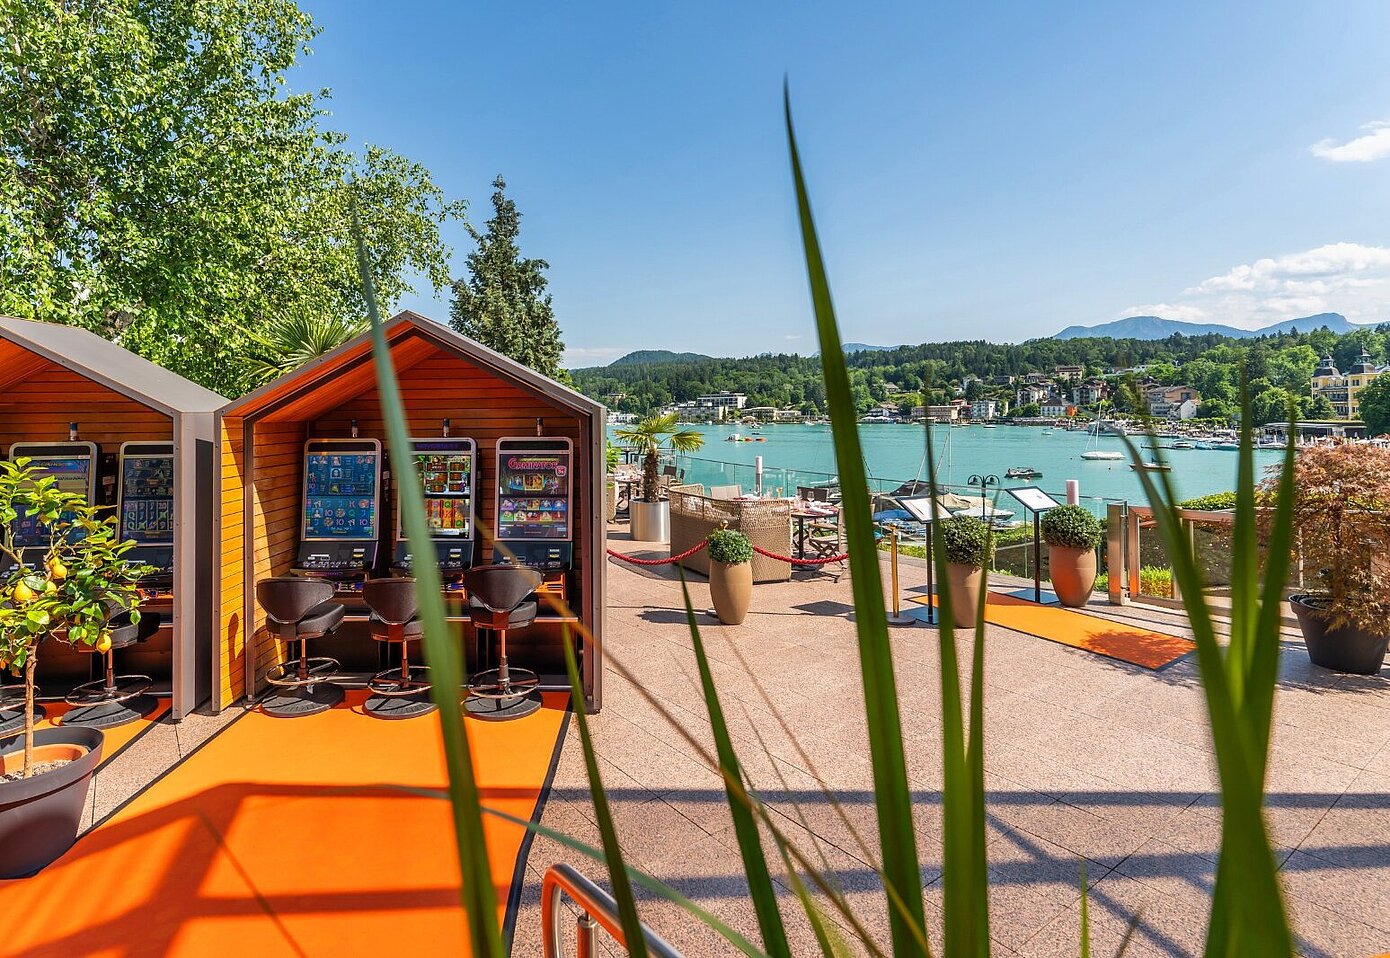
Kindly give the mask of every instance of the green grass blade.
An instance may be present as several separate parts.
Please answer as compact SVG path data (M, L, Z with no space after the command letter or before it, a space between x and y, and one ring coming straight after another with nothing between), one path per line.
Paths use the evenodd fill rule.
M1085 859L1080 859L1080 932L1079 953L1081 958L1090 958L1091 952L1089 910L1089 892Z
M742 771L732 742L714 683L683 572L681 576L682 594L705 702L716 747L721 777L724 781L729 808L765 950L773 958L792 958L778 905L776 894L761 843L755 817L740 793L744 789Z
M602 840L604 856L608 868L614 898L618 905L619 916L631 958L647 958L648 953L637 910L629 873L624 861L593 746L583 703L585 699L576 659L568 629L564 629L563 641L567 669L570 680L572 700L576 705L573 711L579 733L595 813Z
M816 322L842 497L856 619L885 883L902 902L902 907L888 909L893 952L898 956L927 955L921 873L917 855L896 687L877 552L873 536L867 480L857 429L857 418L827 278L795 138L788 90L784 89L784 116L803 244Z
M456 692L463 684L461 645L449 632L437 564L422 560L414 565L423 630L422 645L433 676L431 695L438 706L447 767L455 837L461 872L460 897L466 916L472 954L478 958L501 958L505 954L498 923L498 904L483 831L481 801ZM371 325L373 357L383 417L386 423L392 467L397 476L406 477L415 474L404 408L372 281L370 265L354 203L352 221L360 278ZM417 482L401 481L398 486L405 529L415 556L432 556L421 486Z

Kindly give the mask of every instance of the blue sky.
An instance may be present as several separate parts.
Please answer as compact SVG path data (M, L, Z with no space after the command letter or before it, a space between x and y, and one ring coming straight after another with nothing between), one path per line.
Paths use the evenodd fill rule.
M880 344L970 338L1015 341L1141 312L1250 326L1332 309L1356 321L1390 320L1390 125L1390 3L1117 3L472 3L309 0L322 33L291 79L297 88L332 87L332 124L357 144L379 142L427 165L447 193L469 199L472 219L486 220L491 179L501 171L522 211L524 252L549 260L553 297L573 365L602 364L634 348L665 348L728 355L815 349L780 115L782 76L789 75L799 135L845 339ZM422 294L401 303L444 320L448 304ZM469 241L461 227L449 231L460 273Z

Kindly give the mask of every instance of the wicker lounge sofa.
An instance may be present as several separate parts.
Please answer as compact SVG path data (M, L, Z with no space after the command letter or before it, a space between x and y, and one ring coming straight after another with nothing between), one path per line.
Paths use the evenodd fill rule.
M755 546L783 555L789 555L791 550L791 502L786 500L755 500L715 499L707 495L702 484L672 486L669 492L670 508L670 547L672 556L683 553L701 541L712 531L727 522L729 528L744 532ZM754 582L788 581L791 575L791 565L755 553L751 564ZM680 563L684 568L708 576L709 560L705 551L701 550Z

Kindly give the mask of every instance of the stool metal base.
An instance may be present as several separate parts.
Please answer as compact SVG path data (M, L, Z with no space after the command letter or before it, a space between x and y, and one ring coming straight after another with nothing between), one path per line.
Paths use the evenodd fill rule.
M487 721L505 721L523 718L536 712L543 706L539 692L532 691L509 698L472 696L465 700L463 707L466 715L472 718Z
M434 713L438 708L425 692L406 696L396 695L372 695L367 698L363 707L367 714L380 719L393 720L415 718Z
M303 717L326 711L340 704L344 698L343 688L328 682L320 682L314 685L306 685L295 688L277 688L261 700L260 707L265 714L279 718L290 718Z
M23 728L24 722L24 710L22 700L16 709L9 701L0 707L0 737L6 736ZM34 718L36 723L46 717L47 712L43 705L36 702L34 708Z
M132 697L97 702L72 709L60 718L59 724L64 727L77 727L101 729L111 729L145 719L157 709L158 701L154 696L138 694Z
M500 669L489 669L475 674L466 687L470 695L490 699L508 700L527 695L535 691L540 682L537 674L531 670L509 666L507 680L503 683Z
M65 697L65 702L78 708L97 707L124 702L144 695L153 684L153 680L149 676L139 675L113 676L109 687L104 679L95 680L75 687Z
M294 659L285 663L272 666L266 674L265 681L276 688L291 689L316 686L325 682L340 670L340 664L336 659L325 657L309 657L304 660L307 678L302 680L299 676L300 660Z

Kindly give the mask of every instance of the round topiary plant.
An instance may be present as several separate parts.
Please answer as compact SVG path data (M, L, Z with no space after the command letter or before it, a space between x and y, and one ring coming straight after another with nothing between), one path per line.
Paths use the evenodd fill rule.
M1099 546L1102 539L1102 530L1100 522L1090 511L1079 505L1063 505L1045 511L1041 520L1041 533L1045 542L1050 546L1092 550Z
M942 538L944 543L946 562L953 564L982 568L990 564L994 551L994 541L988 526L982 519L972 516L955 516L941 521Z
M721 528L711 532L707 538L709 559L714 562L735 565L751 562L754 554L751 542L745 534L735 530Z

